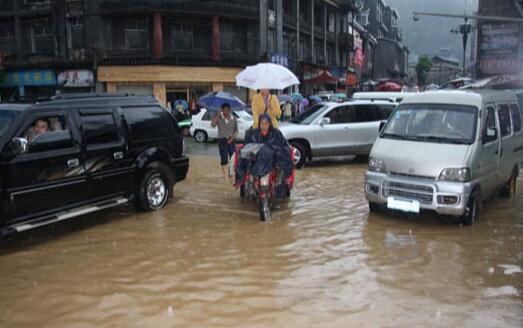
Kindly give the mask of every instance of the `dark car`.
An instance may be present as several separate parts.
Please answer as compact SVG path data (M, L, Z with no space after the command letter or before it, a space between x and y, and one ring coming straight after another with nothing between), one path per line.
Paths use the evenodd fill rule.
M102 94L60 96L50 101L31 105L0 104L0 232L4 235L11 232L18 232L130 202L142 211L152 211L162 208L171 197L174 184L186 178L189 162L184 153L184 142L174 117L152 97Z

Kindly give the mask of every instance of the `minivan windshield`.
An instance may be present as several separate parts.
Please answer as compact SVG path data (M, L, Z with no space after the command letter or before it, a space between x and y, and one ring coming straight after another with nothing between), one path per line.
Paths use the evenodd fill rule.
M399 106L394 112L380 135L381 138L387 138L416 141L443 143L469 144L473 142L476 134L477 109L471 106L436 104L405 104Z
M11 110L7 110L3 109L1 110L0 111L0 137L4 135L8 129L10 125L15 118L18 113L17 111Z
M291 122L297 124L302 124L307 125L313 122L322 112L322 110L327 106L323 104L318 104L313 106L304 112L291 119Z

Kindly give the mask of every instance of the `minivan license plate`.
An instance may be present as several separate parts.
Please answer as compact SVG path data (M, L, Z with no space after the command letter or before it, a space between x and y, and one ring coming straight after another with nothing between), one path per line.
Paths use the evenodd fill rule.
M411 200L406 200L396 199L392 197L388 197L387 202L387 208L394 210L398 210L400 211L412 213L419 213L420 211L420 202L415 200L409 201Z

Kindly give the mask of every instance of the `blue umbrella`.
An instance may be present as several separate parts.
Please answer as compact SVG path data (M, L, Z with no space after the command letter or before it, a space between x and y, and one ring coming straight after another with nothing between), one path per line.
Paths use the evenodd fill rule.
M322 101L322 99L318 96L314 95L310 95L312 96L309 96L309 100L312 101L314 101L316 103L321 103Z
M186 101L182 99L179 99L174 102L174 109L177 111L182 113L188 110L188 104Z
M280 102L293 102L292 97L286 94L281 94L283 95L279 95L278 98Z
M294 93L290 95L293 101L296 102L303 100L305 98L299 93Z
M221 91L223 92L212 92L202 97L198 101L198 105L209 110L220 110L223 104L227 103L231 106L231 110L235 111L243 109L246 105L242 100L235 96L230 93Z

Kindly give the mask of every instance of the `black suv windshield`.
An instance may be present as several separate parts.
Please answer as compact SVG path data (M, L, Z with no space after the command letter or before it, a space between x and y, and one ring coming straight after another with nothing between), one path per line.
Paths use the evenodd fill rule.
M477 109L471 106L432 104L405 104L398 107L394 112L379 137L407 140L429 142L446 143L469 144L473 142L476 133Z
M18 112L17 111L9 110L2 109L1 111L0 109L0 137L4 135L4 134L8 129L10 125L15 118L18 114Z
M298 115L291 120L292 123L308 125L318 117L322 111L326 106L323 104L317 104L310 108L304 112Z

